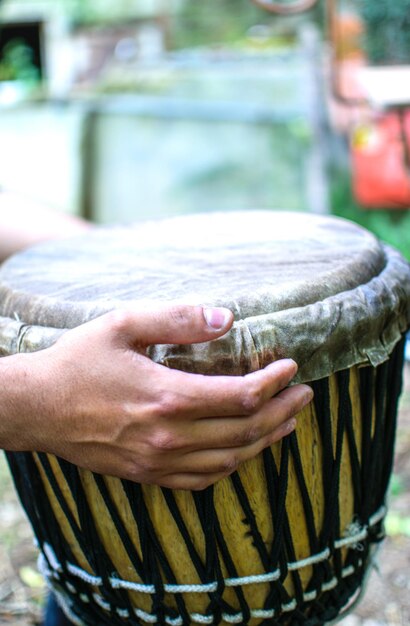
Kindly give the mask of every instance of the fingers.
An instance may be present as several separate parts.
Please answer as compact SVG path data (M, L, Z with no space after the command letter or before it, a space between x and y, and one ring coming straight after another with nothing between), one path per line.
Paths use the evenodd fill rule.
M187 490L202 490L236 471L241 464L255 457L265 448L272 445L296 429L296 418L291 418L277 428L268 436L263 438L251 445L240 448L233 448L214 450L205 450L180 457L178 463L173 472L155 477L154 483L164 487ZM149 478L146 482L150 482Z
M200 490L234 472L240 464L254 457L264 449L292 432L296 424L294 417L312 398L313 392L307 385L298 385L282 391L263 405L255 414L248 416L206 418L197 420L163 420L158 430L158 420L150 420L152 431L150 436L144 436L138 428L133 434L129 433L124 443L109 440L103 445L95 441L95 435L89 443L84 441L81 450L69 444L54 452L70 461L99 473L118 476L134 481L178 489Z
M186 306L178 305L146 310L118 310L104 316L107 323L112 325L113 329L121 335L126 336L131 346L133 345L146 347L151 344L186 344L204 342L211 340L223 335L231 328L233 321L233 313L226 308L209 308L198 306Z
M174 415L184 417L188 415L193 419L212 417L250 415L255 413L270 399L286 387L294 377L298 367L292 359L285 359L271 364L264 369L244 376L204 376L180 372L163 368L163 383L170 389L177 390L173 396L168 393L169 410L174 402L175 404ZM163 367L159 366L153 364L154 367Z
M282 391L276 398L269 401L257 415L247 418L243 417L202 420L195 422L189 430L190 438L189 444L183 444L183 430L172 437L160 438L162 443L157 439L158 448L149 452L143 460L136 461L137 470L142 482L153 482L162 486L178 489L203 489L218 480L229 475L238 469L239 465L258 455L262 450L290 434L296 427L295 416L312 400L313 391L307 385L299 385ZM158 461L161 456L168 459L166 463Z
M295 430L296 426L296 418L290 418L277 428L268 436L251 445L240 448L234 448L215 450L208 450L190 455L182 459L176 471L155 480L155 482L163 487L174 489L190 490L195 491L204 489L235 472L241 464L255 457L267 447L272 445Z
M265 448L275 443L291 433L296 427L296 418L292 417L274 429L265 436L258 439L251 444L238 447L234 447L214 449L206 449L186 454L181 456L178 463L178 473L198 473L209 474L220 473L226 476L236 471L241 464L250 459L256 456Z
M50 442L45 436L43 449L60 455L79 465L104 474L115 475L139 482L188 489L200 489L235 470L237 466L290 432L295 425L291 418L311 399L311 390L303 385L286 388L296 374L297 366L291 359L277 361L264 369L244 376L202 376L169 369L150 360L139 349L153 343L189 343L213 339L225 333L232 326L233 316L229 310L179 306L150 311L115 311L67 333L48 355L50 371L60 373L64 413L58 412L59 417L50 421L58 426L51 429ZM65 432L65 447L56 442L54 432Z
M193 421L179 441L180 444L184 444L182 451L204 450L243 447L247 447L269 437L274 435L283 424L288 424L289 419L296 415L312 400L313 394L312 389L306 385L298 385L291 388L286 389L267 402L254 414L250 416L220 417L210 418Z
M223 473L208 474L198 473L182 473L163 477L160 483L160 486L175 490L180 490L201 491L214 484L227 476Z

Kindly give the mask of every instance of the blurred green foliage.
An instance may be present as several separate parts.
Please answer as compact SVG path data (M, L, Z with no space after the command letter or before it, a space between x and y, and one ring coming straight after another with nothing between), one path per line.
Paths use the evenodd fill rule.
M387 534L390 536L396 536L400 535L410 537L410 516L402 514L397 512L392 511L388 513L385 523Z
M184 4L173 26L173 43L175 47L180 48L217 43L229 44L243 37L248 29L255 24L262 23L266 24L271 21L268 14L260 10L249 0L206 0L206 2L197 2L188 0Z
M397 64L410 63L410 0L359 0L358 7L366 26L366 32L364 46L372 64Z
M98 0L0 0L0 15L8 15L16 11L18 15L25 12L32 14L38 13L62 14L74 24L85 24L102 25L155 15L168 22L171 48L179 48L215 44L229 45L242 39L249 29L255 26L267 26L275 30L275 36L282 35L286 38L288 33L294 34L295 25L307 18L318 22L322 20L323 6L321 2L316 9L302 15L280 18L258 7L250 0Z
M402 476L398 474L394 473L391 478L389 490L391 496L396 497L400 496L406 492L406 488L405 483Z
M294 43L296 31L300 23L308 19L320 24L323 18L323 6L318 5L316 9L304 14L282 17L272 14L257 6L250 0L207 0L203 2L192 0L186 0L173 24L172 47L180 48L214 44L231 45L242 41L245 37L257 39L265 39L268 46L272 47L283 44Z
M331 179L331 199L332 213L337 216L353 221L373 232L377 237L399 250L406 258L410 260L410 210L384 209L370 210L359 206L352 195L350 173L348 170L336 169L332 172Z
M21 39L17 38L10 41L4 46L0 63L0 81L20 81L33 84L39 81L40 77L38 68L33 64L33 50Z
M58 14L63 15L75 23L110 23L158 13L172 11L178 4L180 0L0 0L0 8L2 13L7 16L15 14L20 15L39 15L48 14L53 15Z
M161 0L151 2L143 0L60 0L67 15L76 23L85 23L99 24L110 23L127 19L131 19L150 14L150 8L158 6L158 12L161 12L161 4Z

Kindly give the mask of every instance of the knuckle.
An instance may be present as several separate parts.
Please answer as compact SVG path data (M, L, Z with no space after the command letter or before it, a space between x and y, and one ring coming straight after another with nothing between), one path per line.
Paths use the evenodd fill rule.
M163 392L157 400L155 414L160 418L168 418L179 414L183 408L180 397L177 394L170 391L166 391L168 392Z
M159 429L154 432L151 436L150 441L151 446L157 451L171 451L181 449L183 446L182 442L179 436L175 433L169 430L165 429Z
M281 397L277 398L278 402L279 416L280 414L281 421L286 421L295 415L298 411L298 407L296 403L291 403Z
M141 475L149 477L157 473L158 471L158 464L154 458L143 458L138 461L135 465L136 469Z
M243 396L241 400L241 406L246 414L252 414L256 412L262 405L263 401L263 397L262 390L258 387L254 386L247 389Z
M147 459L141 459L137 462L132 461L128 463L123 476L126 480L128 480L135 482L144 482L148 483L152 481L153 476L157 473L157 466L154 462Z
M239 458L235 455L229 455L223 462L221 465L221 472L226 475L230 475L238 469L240 463Z
M120 332L125 330L129 328L132 319L132 315L129 311L125 310L116 310L111 312L106 315L106 320L111 330Z
M246 445L252 444L256 442L261 438L262 434L260 426L255 424L247 424L241 431L235 439L235 443L241 446Z
M244 436L244 443L247 444L251 444L255 443L261 438L262 434L261 429L258 425L252 425L245 431Z
M189 322L191 316L189 315L188 308L183 306L173 306L169 308L168 313L171 319L174 323L178 325L185 324Z

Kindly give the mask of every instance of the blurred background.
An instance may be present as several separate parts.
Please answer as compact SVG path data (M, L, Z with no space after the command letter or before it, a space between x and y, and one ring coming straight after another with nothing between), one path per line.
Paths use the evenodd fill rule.
M277 11L272 12L272 0L1 0L0 5L0 189L12 190L51 207L101 223L126 222L201 211L262 209L300 211L339 215L360 223L410 257L410 0L277 0ZM390 537L383 552L381 571L373 574L366 597L355 613L344 620L345 626L402 626L410 624L410 401L407 381L402 403L396 470L392 483L392 505L388 523ZM0 464L0 624L29 625L38 620L45 591L35 569L35 553L29 531L14 498L7 470Z
M410 91L410 0L317 0L309 11L280 16L248 0L91 0L1 0L0 5L0 187L19 191L58 209L83 216L101 223L122 222L199 211L259 208L333 213L357 220L410 255L410 158L406 139L410 126L406 107ZM307 0L277 0L285 9Z

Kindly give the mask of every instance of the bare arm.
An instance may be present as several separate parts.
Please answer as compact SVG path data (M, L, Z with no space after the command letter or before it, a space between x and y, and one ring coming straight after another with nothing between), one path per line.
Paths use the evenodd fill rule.
M230 474L243 462L292 431L296 424L294 417L312 398L310 387L303 385L286 388L298 369L293 361L284 359L246 377L208 377L184 373L153 363L145 354L147 346L156 343L192 343L212 340L226 333L232 325L233 317L228 310L181 307L149 311L126 311L110 313L68 332L52 348L31 354L20 354L0 359L0 448L17 451L43 451L53 453L84 468L145 483L152 483L174 488L201 489ZM35 243L80 232L91 227L86 222L28 204L25 199L0 194L0 254L1 258Z
M12 254L37 243L51 239L67 237L91 228L89 223L79 218L50 209L25 196L9 192L0 192L0 263Z
M66 333L53 347L37 353L0 358L0 446L14 450L38 450L54 453L82 467L144 483L153 483L172 488L201 489L230 474L242 463L292 431L297 423L293 418L312 398L311 389L305 385L285 388L296 373L296 364L290 360L277 361L263 370L241 377L208 377L180 372L154 363L144 355L149 343L187 343L211 340L225 333L232 323L232 314L227 311L224 321L221 310L213 311L213 326L208 323L201 307L180 307L147 312L118 311L101 317Z

